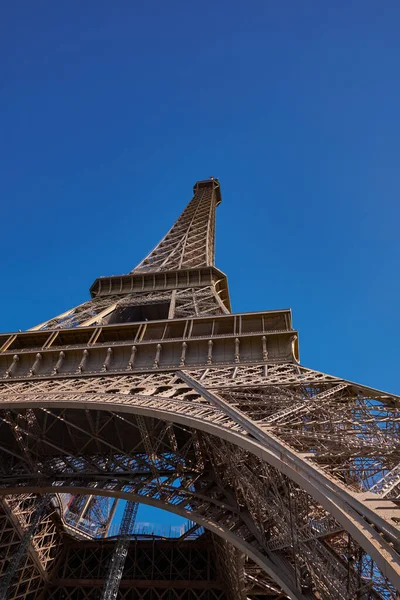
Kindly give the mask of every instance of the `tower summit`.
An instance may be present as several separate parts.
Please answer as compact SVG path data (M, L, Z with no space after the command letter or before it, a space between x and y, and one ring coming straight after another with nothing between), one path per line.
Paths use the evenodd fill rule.
M283 599L394 599L400 586L400 435L400 398L299 365L298 338L288 309L232 314L226 276L215 267L215 212L222 199L219 180L212 178L195 183L193 198L164 238L128 275L97 278L90 288L90 300L24 332L0 334L0 549L0 598L42 600L106 598L208 600ZM139 503L168 510L189 520L188 527L175 538L144 531L135 521ZM118 501L127 500L119 530L115 532Z
M128 275L98 278L90 288L92 300L83 304L31 329L35 331L51 328L84 327L96 324L110 324L165 319L183 318L189 316L229 314L231 310L226 276L215 267L215 211L221 200L220 184L215 178L197 182L193 188L194 196L186 208L166 235L158 244Z

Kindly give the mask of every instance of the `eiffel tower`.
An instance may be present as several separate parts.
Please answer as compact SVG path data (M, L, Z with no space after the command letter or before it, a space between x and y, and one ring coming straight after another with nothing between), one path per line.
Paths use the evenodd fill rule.
M193 198L165 237L130 274L98 278L90 288L91 300L27 331L0 335L0 539L0 598L39 600L122 599L164 600L327 599L395 600L400 588L400 398L299 365L298 334L293 328L290 309L232 314L226 276L214 266L215 212L222 198L218 179L212 178L195 183ZM139 503L169 511L186 518L188 524L177 537L141 530L134 521ZM124 510L120 530L112 532L117 510Z

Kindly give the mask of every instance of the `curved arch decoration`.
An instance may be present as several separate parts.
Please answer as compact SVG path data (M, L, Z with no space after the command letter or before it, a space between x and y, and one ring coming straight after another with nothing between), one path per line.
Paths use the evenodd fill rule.
M109 496L145 504L159 509L166 510L187 519L194 521L212 533L228 542L248 556L257 564L294 600L311 600L314 596L304 595L296 589L292 576L283 562L274 561L244 539L220 523L195 512L188 510L183 507L168 503L162 500L122 491L112 491L96 487L96 495ZM87 495L93 493L93 487L89 485L80 487L64 485L61 490L66 493ZM57 486L45 485L29 486L29 492L34 494L55 493L61 489ZM8 494L21 493L20 487L13 490L7 490Z
M364 502L360 494L352 495L335 481L319 471L304 458L297 455L286 445L266 432L260 431L262 441L256 439L257 425L246 423L246 418L231 407L226 407L221 399L202 388L199 393L202 401L187 400L186 402L158 396L143 396L136 394L93 393L89 394L63 392L59 393L19 394L2 395L1 409L13 409L38 407L42 410L56 409L93 410L106 411L120 419L124 413L130 413L173 423L209 434L226 441L257 457L279 471L309 493L360 545L373 559L382 572L396 587L400 587L400 566L399 557L393 546L398 540L398 532L392 525ZM45 489L38 485L13 486L10 481L2 490L6 494ZM189 378L193 389L200 386L193 379ZM189 381L185 373L180 373L181 378Z

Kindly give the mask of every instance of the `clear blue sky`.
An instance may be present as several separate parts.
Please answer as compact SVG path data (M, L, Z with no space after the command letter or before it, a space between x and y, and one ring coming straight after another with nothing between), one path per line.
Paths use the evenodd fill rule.
M89 286L97 276L129 272L155 244L190 200L193 182L211 175L220 177L223 196L217 219L217 265L228 274L234 312L292 307L294 326L299 329L302 364L399 394L399 275L400 5L399 1L271 2L267 0L115 2L21 2L3 4L0 27L1 67L1 144L0 169L2 241L0 331L25 329L87 299Z

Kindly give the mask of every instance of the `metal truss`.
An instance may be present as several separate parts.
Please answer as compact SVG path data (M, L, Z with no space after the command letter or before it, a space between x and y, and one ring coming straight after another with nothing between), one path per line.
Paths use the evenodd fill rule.
M81 327L86 327L94 325L104 325L115 322L124 322L124 311L138 307L150 307L166 304L168 308L169 318L183 318L194 315L198 316L217 315L223 313L228 314L229 310L221 298L217 284L221 281L217 279L209 285L205 284L200 286L164 291L163 287L157 291L145 293L125 294L110 296L109 295L96 297L51 319L32 328L28 331L42 331Z
M191 600L224 600L225 596L219 573L215 565L216 561L212 543L206 535L195 542L163 541L147 541L132 539L126 554L118 597L128 600L135 598L166 600L173 597ZM79 598L86 599L98 598L107 572L106 566L115 552L116 542L111 540L99 543L75 542L71 539L66 539L63 556L47 585L46 598L53 600L64 598L73 599Z
M109 530L118 500L112 498L91 496L75 496L68 494L62 494L63 510L64 514L63 516L65 524L69 529L79 530L86 537L96 538L105 536Z
M9 590L11 583L27 553L28 548L30 545L38 527L41 519L43 516L50 501L49 495L43 495L32 514L32 518L28 528L24 532L21 540L4 574L0 583L0 598L7 598L9 595Z
M16 496L7 496L2 498L0 506L0 598L11 600L16 600L20 598L35 600L41 597L48 574L61 550L60 523L58 513L57 503L47 497L41 497L31 494L23 494Z
M217 180L196 183L194 199L161 243L129 275L100 278L91 286L93 300L24 334L9 334L0 338L0 495L35 499L35 494L56 494L61 502L60 521L84 539L86 524L106 536L116 498L127 500L132 508L139 502L174 512L204 527L215 549L222 588L209 587L196 596L194 583L185 585L195 597L240 599L260 597L325 600L394 600L400 588L400 398L298 365L297 333L292 329L289 310L265 313L231 314L225 276L214 268L214 211L221 198ZM100 584L66 584L53 567L44 569L45 598L94 598L108 576L103 572ZM119 598L142 597L133 584L123 583L131 549L118 542L105 565L113 555L108 581L120 579ZM103 542L90 547L95 566ZM166 588L160 586L155 598L166 598ZM54 560L57 535L48 555ZM174 582L174 594L185 599ZM74 564L69 554L62 565Z
M129 548L129 540L124 536L117 541L111 558L108 571L105 578L105 582L103 592L101 596L102 600L113 600L117 597L123 573L124 566Z

